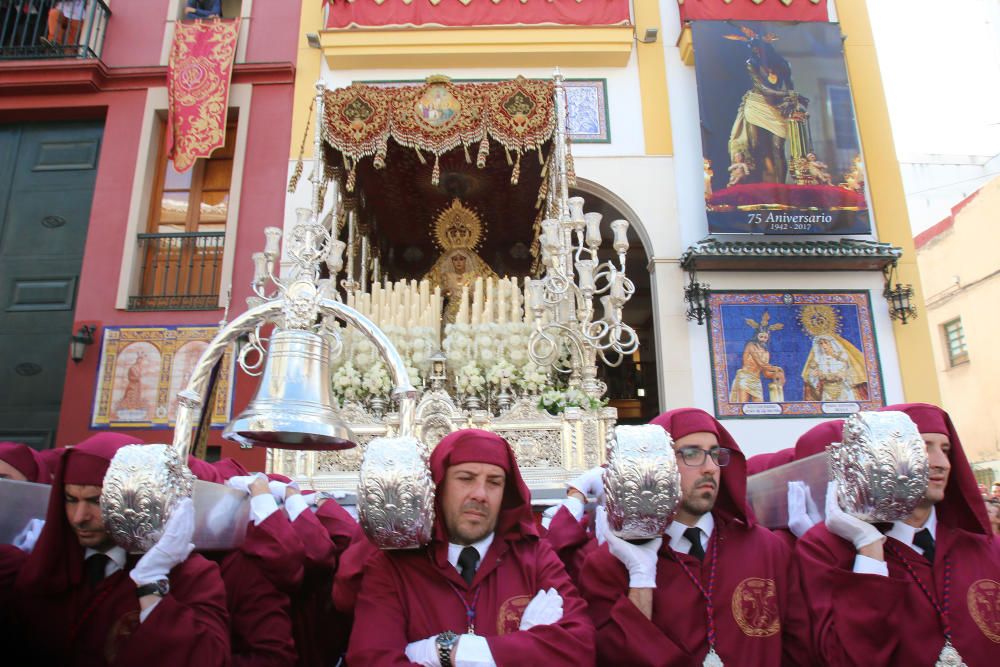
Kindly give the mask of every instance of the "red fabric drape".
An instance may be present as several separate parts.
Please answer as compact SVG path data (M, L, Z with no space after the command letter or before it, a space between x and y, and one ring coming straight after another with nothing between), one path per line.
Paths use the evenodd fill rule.
M412 26L440 26L541 25L545 24L598 26L628 24L630 19L629 0L336 0L330 3L326 28Z
M177 171L182 172L190 168L198 157L209 157L213 151L224 145L229 89L239 30L239 20L197 20L177 22L169 60L167 77L169 100L167 149Z
M729 20L788 21L829 21L827 0L728 0L677 0L680 7L680 16L682 21L697 20Z

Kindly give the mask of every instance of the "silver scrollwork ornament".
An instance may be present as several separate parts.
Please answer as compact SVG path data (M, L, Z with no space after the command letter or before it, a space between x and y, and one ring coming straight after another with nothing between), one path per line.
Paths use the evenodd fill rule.
M934 667L967 667L959 653L954 647L949 640L945 644L940 653L937 661Z
M847 514L868 522L888 522L900 520L911 514L925 494L928 482L929 467L925 444L915 424L905 413L893 411L879 412L858 412L845 421L843 429L843 441L829 446L830 479L837 481L839 505Z
M610 528L615 535L623 539L647 539L661 536L674 515L680 498L679 472L670 437L664 429L656 425L620 426L615 429L615 437L608 440L608 465L603 475L607 511Z
M434 485L429 468L427 448L414 437L396 437L392 438L375 438L368 444L361 467L358 491L358 507L359 521L366 534L380 549L416 549L431 541L434 517Z
M724 664L720 656L716 652L714 648L710 648L710 649L703 662L703 667L724 667Z

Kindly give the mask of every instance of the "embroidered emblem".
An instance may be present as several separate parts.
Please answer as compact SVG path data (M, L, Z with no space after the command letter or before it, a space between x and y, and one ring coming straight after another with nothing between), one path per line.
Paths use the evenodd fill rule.
M531 596L525 595L519 595L507 599L500 606L497 617L497 635L504 635L518 631L523 613L525 609L531 600Z
M980 579L970 585L967 596L967 604L970 615L986 637L996 643L1000 643L1000 582L988 579Z
M109 664L113 664L121 647L125 645L133 633L139 628L140 620L140 611L134 610L122 614L114 623L108 633L105 644L104 651L105 658Z
M780 629L780 622L775 583L770 579L752 577L743 580L734 590L732 598L732 615L746 636L764 638L777 634Z

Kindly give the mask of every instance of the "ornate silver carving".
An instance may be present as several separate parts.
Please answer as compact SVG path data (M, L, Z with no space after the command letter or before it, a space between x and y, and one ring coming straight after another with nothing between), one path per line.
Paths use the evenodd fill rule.
M844 422L843 441L829 447L830 478L838 483L838 503L844 511L860 519L871 522L886 522L899 520L907 516L914 510L925 494L928 482L928 462L925 443L912 420L903 412L858 412Z
M434 486L429 468L427 449L413 437L376 438L368 445L361 468L358 492L358 511L360 524L370 539L381 549L411 549L421 547L431 540L434 515Z
M113 459L105 476L101 497L101 506L106 528L115 542L130 552L146 552L156 543L175 504L182 498L191 497L195 478L173 447L160 444L146 445L128 445L119 450Z
M608 466L603 475L608 520L611 530L622 539L647 539L662 535L674 514L680 498L680 478L671 438L662 427L651 425L617 427L608 447Z
M559 431L543 429L496 429L495 432L510 443L515 452L519 467L559 468L563 466L562 438Z

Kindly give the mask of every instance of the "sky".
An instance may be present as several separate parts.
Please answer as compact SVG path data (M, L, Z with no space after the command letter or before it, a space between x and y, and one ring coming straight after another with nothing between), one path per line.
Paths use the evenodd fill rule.
M901 157L924 153L996 156L1000 151L1000 0L867 0L881 70L888 101L897 155Z

